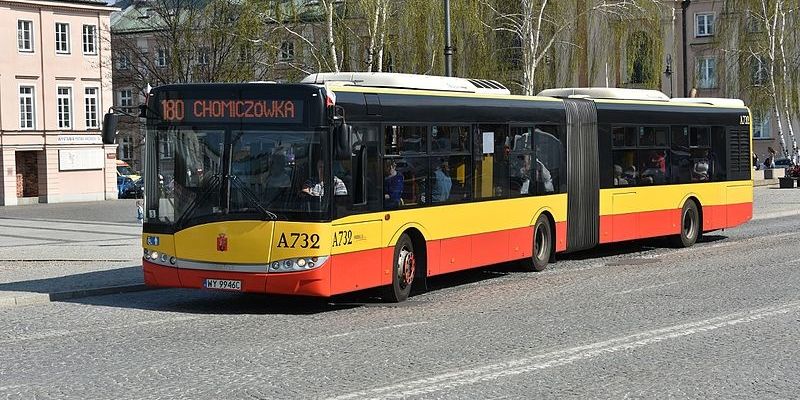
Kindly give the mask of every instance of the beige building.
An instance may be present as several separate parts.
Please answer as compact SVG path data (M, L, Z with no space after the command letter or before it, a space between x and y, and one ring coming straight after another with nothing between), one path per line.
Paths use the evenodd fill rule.
M114 10L103 2L85 1L0 0L0 171L0 205L117 199L116 172L116 145L102 145L101 126L105 110L113 104L111 87L109 15Z

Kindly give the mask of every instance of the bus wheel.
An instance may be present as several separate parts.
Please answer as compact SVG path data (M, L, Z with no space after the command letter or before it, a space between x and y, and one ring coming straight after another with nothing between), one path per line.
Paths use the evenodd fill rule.
M553 238L551 226L547 217L543 213L537 219L533 229L533 247L532 256L528 259L523 260L523 266L526 270L539 272L545 269L551 257Z
M388 302L401 302L406 300L409 296L413 282L416 270L416 263L414 247L412 240L408 235L404 233L400 237L395 247L394 253L393 264L392 282L391 286L387 288L384 294L383 299Z
M699 212L696 203L689 199L684 205L681 214L680 235L672 237L673 244L677 247L689 247L693 245L699 237L701 228L700 223Z

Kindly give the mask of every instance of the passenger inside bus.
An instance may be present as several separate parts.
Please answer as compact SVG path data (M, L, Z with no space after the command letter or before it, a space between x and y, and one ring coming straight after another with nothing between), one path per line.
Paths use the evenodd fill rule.
M402 195L404 184L404 180L403 175L397 172L397 166L394 160L387 160L385 166L384 190L385 208L390 209L398 208L402 203Z
M654 150L649 152L648 156L642 162L642 177L641 184L659 184L666 183L666 156L664 150Z
M320 197L324 195L324 163L321 159L316 162L317 172L316 176L310 178L303 184L302 193L316 197ZM334 175L334 196L344 196L348 194L347 188L341 179Z
M431 196L434 203L443 202L447 201L449 198L452 185L452 181L449 173L450 173L448 161L441 159L433 174L434 181L432 187L432 192Z

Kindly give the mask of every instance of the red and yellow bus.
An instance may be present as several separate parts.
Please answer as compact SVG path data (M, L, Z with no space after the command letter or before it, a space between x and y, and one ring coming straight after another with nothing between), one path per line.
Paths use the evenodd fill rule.
M381 286L387 301L405 301L412 287L432 276L518 259L529 270L543 270L556 253L584 250L603 243L668 236L679 246L691 246L703 232L733 227L750 220L752 212L750 112L738 99L670 99L659 92L609 89L553 89L531 97L513 95L494 81L392 74L317 74L296 85L263 83L173 85L153 88L143 112L147 119L145 220L142 240L144 274L147 285L326 297Z

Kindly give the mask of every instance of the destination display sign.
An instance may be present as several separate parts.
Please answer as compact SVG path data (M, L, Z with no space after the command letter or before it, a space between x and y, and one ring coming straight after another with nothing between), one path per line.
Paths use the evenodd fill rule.
M279 99L227 100L223 99L162 99L159 105L162 120L170 122L250 122L273 123L303 123L303 101Z

